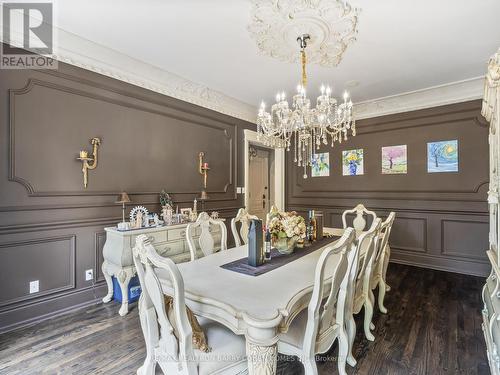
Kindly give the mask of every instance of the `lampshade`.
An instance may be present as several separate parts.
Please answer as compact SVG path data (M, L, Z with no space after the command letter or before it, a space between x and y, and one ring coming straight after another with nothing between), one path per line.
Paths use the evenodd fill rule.
M118 200L114 203L121 204L126 203L130 203L131 201L127 193L126 192L122 192L118 197Z

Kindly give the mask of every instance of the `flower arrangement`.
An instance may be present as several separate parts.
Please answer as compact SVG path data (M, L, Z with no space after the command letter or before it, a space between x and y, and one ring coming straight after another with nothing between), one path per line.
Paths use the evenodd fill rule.
M280 212L276 215L271 218L269 224L269 230L273 238L277 239L280 238L291 238L296 237L299 239L306 239L306 226L304 218L294 211L292 212Z

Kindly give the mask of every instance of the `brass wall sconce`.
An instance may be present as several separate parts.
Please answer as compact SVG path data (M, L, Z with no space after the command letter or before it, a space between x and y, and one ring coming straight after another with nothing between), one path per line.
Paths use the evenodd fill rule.
M203 201L208 199L208 195L206 191L207 187L207 181L208 171L211 169L208 167L208 163L203 160L204 156L205 156L204 152L200 152L199 155L199 172L203 177L203 189L201 193L201 195L199 199Z
M96 168L98 164L98 148L101 142L100 138L94 137L90 141L93 146L92 156L89 156L87 151L84 150L80 151L79 157L76 159L82 161L83 165L82 169L84 181L84 188L87 188L88 184L88 170L92 170Z

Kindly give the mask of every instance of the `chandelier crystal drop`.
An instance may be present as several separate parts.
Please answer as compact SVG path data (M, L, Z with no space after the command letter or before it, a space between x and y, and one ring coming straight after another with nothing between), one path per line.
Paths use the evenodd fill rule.
M321 144L325 145L330 144L332 148L335 142L341 143L346 140L349 132L354 136L356 135L355 120L353 113L353 105L348 93L344 93L342 103L338 103L336 99L331 96L332 92L330 87L322 86L315 107L311 107L311 101L306 95L306 85L307 81L306 68L306 53L307 41L311 38L306 33L296 39L299 43L302 67L302 83L297 86L297 93L293 96L291 109L283 91L276 95L276 103L271 106L271 113L267 112L263 101L258 112L257 123L258 139L266 145L275 148L285 148L289 152L294 147L294 161L299 166L304 168L304 178L307 178L307 168L312 166L315 152L320 149Z

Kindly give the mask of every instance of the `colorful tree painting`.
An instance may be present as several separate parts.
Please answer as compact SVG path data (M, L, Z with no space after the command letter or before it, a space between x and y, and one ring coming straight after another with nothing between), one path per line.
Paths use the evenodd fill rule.
M364 173L363 149L358 149L354 150L347 150L342 152L343 175L348 176L363 175Z
M330 169L329 158L329 152L325 153L314 154L312 159L311 176L314 177L320 177L329 176Z
M407 173L407 145L399 145L397 146L392 146L382 147L382 174L403 174Z
M458 172L458 141L456 140L447 141L431 142L427 144L427 155L428 171L429 173L440 172Z

